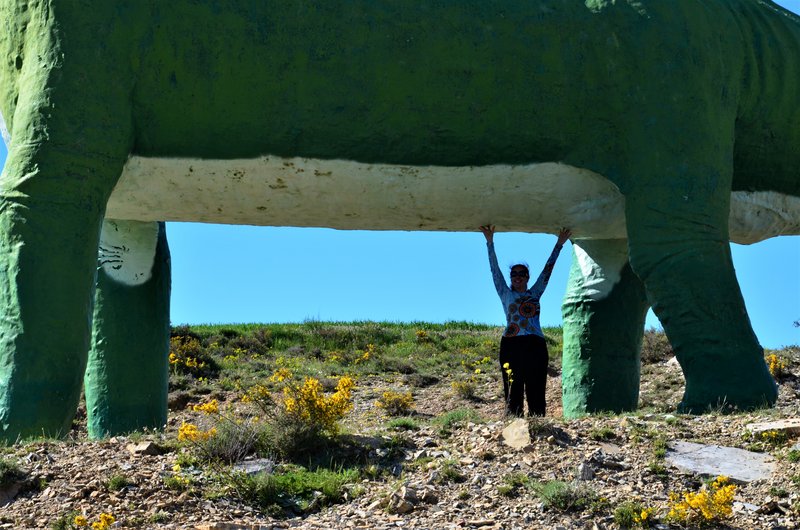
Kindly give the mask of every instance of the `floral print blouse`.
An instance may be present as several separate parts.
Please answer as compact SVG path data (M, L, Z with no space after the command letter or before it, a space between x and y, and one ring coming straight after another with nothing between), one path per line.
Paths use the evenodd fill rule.
M493 243L487 243L490 266L495 287L500 298L507 318L507 327L504 333L504 337L509 337L527 335L536 335L544 337L539 321L540 307L539 300L543 293L549 280L555 264L563 245L556 244L542 271L533 286L524 292L516 292L507 285L498 265L497 259Z

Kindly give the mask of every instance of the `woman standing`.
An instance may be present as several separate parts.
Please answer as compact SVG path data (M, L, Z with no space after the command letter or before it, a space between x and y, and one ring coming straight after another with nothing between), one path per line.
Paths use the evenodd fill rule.
M523 416L523 393L527 399L529 415L545 416L546 406L545 397L548 355L545 339L539 321L540 306L538 302L546 287L557 259L565 241L570 237L571 231L565 228L560 231L557 242L541 273L532 287L528 289L529 271L526 264L513 265L510 272L511 288L506 284L499 267L493 244L494 226L488 225L479 227L486 238L491 271L495 286L504 308L507 320L507 326L501 340L499 357L505 398L508 413L517 416Z

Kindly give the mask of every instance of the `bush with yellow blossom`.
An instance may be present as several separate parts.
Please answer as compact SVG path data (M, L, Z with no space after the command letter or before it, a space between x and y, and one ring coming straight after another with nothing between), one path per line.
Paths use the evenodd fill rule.
M713 482L705 485L697 492L670 493L670 510L666 518L667 521L683 525L698 527L716 525L725 519L731 516L736 487L724 476L718 476Z
M216 435L217 431L216 427L212 427L211 429L205 431L201 430L198 426L192 423L183 422L178 432L178 440L183 441L198 442L206 440Z
M284 456L297 456L311 452L317 446L323 443L326 436L336 436L339 431L339 423L352 408L352 391L356 384L350 376L341 376L332 392L325 392L323 383L313 377L306 377L299 381L288 367L280 367L270 378L270 382L279 384L278 391L273 394L266 386L258 384L251 387L241 398L242 402L252 404L260 410L259 422L264 425L264 435L261 439L269 446L269 450Z
M340 378L333 394L326 396L319 380L311 377L306 377L301 385L293 384L286 384L283 389L283 398L282 407L287 415L309 426L334 435L338 433L339 425L338 423L353 407L351 392L355 385L353 380L346 375Z
M394 416L404 416L409 414L412 410L414 402L411 392L405 392L385 391L382 395L376 402L376 406L377 406L385 410L387 414Z
M775 354L770 354L765 357L769 370L773 377L777 379L785 375L788 367L788 363L782 358Z
M190 375L195 378L208 377L216 374L219 370L218 364L210 357L201 344L199 339L188 332L178 334L176 329L176 334L170 338L169 366L172 373Z

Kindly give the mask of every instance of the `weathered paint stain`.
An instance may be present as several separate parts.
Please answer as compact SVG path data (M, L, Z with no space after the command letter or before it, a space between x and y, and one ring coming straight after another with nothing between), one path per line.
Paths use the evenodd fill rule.
M159 229L157 222L117 221L107 218L103 223L100 239L98 258L99 265L112 280L131 286L145 284L151 277L158 239Z

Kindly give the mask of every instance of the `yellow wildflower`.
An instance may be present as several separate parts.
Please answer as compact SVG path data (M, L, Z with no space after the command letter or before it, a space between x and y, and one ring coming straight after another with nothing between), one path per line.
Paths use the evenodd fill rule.
M79 527L84 527L88 526L88 521L86 517L82 515L79 515L74 518L73 522L74 526Z
M102 513L99 517L99 521L92 523L92 530L106 530L111 527L116 520L114 516L110 514L106 513Z
M178 436L178 441L191 441L195 442L208 439L216 435L216 428L213 428L208 431L202 431L194 424L184 422L179 429Z
M269 379L273 382L281 382L292 377L292 373L289 369L282 367L277 370Z
M192 408L193 411L202 412L206 414L215 414L219 413L218 403L217 399L213 399L213 400L205 404L193 405Z

